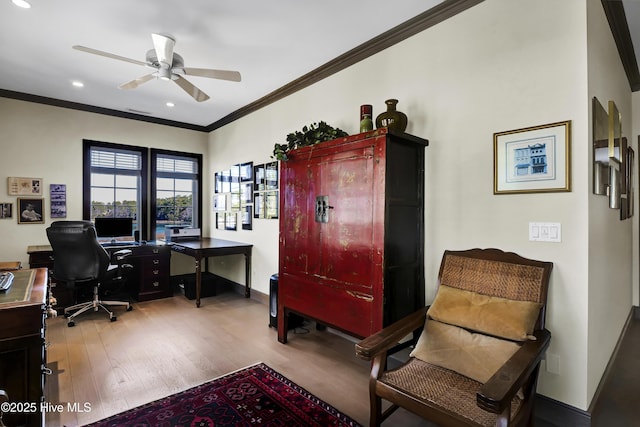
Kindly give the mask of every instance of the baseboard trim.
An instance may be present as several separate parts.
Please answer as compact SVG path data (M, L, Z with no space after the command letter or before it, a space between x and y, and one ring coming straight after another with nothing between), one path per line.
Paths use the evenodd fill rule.
M591 414L587 412L547 397L537 394L534 404L534 415L537 420L543 421L549 425L561 427L591 427Z
M251 288L250 295L251 299L264 304L269 305L269 295L263 293L255 290ZM236 282L232 282L231 290L235 293L242 295L245 295L245 286Z
M640 318L640 307L636 306L632 306L627 319L619 337L613 352L592 399L592 401L587 411L584 411L542 395L536 395L534 414L535 418L548 424L560 427L568 426L575 427L591 427L591 416L602 391L603 387L611 373L613 363L619 352L622 340L627 331L632 319L636 319Z
M633 318L638 318L640 315L640 309L636 306L632 306L615 346L611 356L609 360L592 399L588 409L588 413L592 413L599 398L605 383L610 376L613 364L618 355L623 338L625 335Z

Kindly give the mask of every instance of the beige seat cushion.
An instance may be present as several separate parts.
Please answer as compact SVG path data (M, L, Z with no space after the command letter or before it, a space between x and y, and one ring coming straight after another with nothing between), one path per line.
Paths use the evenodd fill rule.
M537 302L511 300L464 290L440 284L436 297L428 312L428 316L434 320L502 338L520 341L535 339L532 335L542 304Z
M432 320L427 320L422 334L410 355L426 362L449 369L482 383L486 383L491 377L520 347L518 343L468 331L462 328Z

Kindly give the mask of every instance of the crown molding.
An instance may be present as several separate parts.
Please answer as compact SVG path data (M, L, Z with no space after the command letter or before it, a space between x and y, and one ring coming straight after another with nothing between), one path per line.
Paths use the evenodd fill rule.
M628 25L623 3L621 0L601 0L602 5L618 50L620 58L632 91L636 91L640 90L640 73Z
M207 131L213 131L290 95L332 75L408 38L419 33L480 3L485 0L446 0L440 4L368 41L354 48L282 87L247 105L211 124L207 127Z

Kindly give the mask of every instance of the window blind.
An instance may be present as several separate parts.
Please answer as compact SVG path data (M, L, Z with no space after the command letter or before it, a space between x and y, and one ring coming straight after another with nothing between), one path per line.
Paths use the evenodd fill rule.
M111 150L107 151L93 148L95 149L91 149L91 167L128 170L141 170L141 155L137 153Z

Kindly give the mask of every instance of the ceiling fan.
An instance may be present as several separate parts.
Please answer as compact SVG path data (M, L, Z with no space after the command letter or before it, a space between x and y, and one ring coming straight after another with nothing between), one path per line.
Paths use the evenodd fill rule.
M135 60L84 46L74 45L73 49L93 54L152 68L157 71L144 75L118 86L122 89L133 89L154 78L173 81L181 88L198 102L202 102L210 99L208 95L184 78L183 75L195 76L225 80L237 82L241 81L241 74L236 71L196 68L185 67L183 58L178 54L174 52L175 39L169 36L153 33L152 37L154 48L146 52L146 62Z

